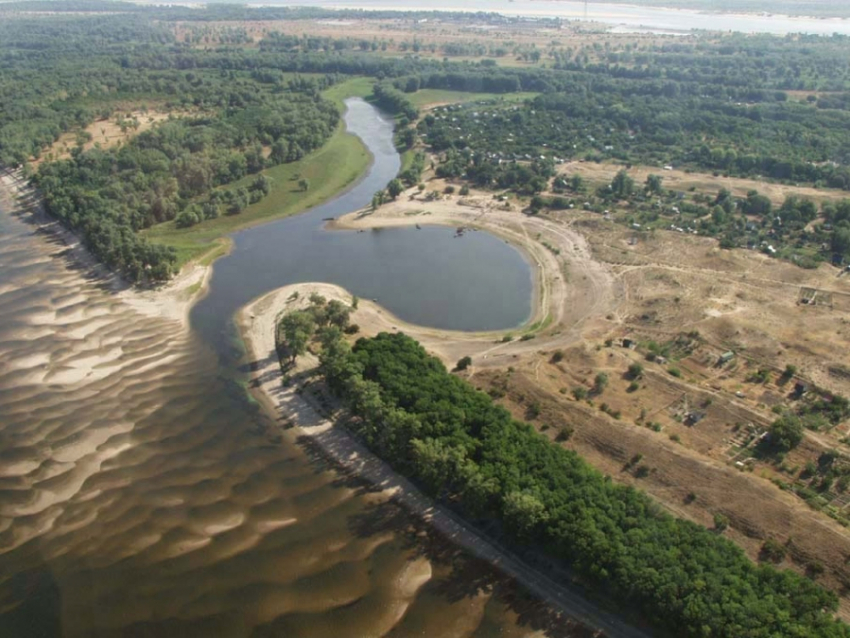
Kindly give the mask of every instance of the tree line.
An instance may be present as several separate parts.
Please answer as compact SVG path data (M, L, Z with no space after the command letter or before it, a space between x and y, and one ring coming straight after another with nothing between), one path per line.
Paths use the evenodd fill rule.
M577 572L584 581L637 610L655 627L685 637L849 636L848 627L830 616L837 606L836 596L793 572L753 564L737 546L704 527L666 514L641 491L614 484L574 453L548 441L463 380L448 373L438 359L429 356L420 345L405 335L383 333L372 339L359 339L352 349L337 330L330 327L317 333L321 343L320 368L330 390L344 401L352 416L347 425L368 447L434 497L454 507L471 521L500 529L506 539L519 546L530 547Z

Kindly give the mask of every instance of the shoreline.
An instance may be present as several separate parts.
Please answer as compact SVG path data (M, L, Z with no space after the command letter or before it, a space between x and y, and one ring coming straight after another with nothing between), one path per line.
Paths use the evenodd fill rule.
M318 283L303 283L282 287L256 299L237 312L236 323L250 359L252 392L287 436L302 445L312 443L342 470L379 488L379 496L393 499L415 516L420 518L448 540L488 563L519 583L547 604L567 616L610 637L647 638L644 633L626 624L588 600L575 590L557 583L528 565L509 551L490 541L452 512L433 502L384 461L363 446L349 433L319 413L303 395L297 382L284 385L275 345L274 324L282 312L303 306L311 293L321 294L327 298L350 302L352 294L337 285ZM375 303L360 300L357 310L352 313L352 322L370 326L391 323L392 316ZM294 375L311 375L317 360L308 353L300 358ZM294 291L299 293L297 300L292 297Z
M6 214L17 218L33 228L33 234L44 234L55 240L58 246L54 248L47 247L47 254L52 258L62 258L69 269L76 270L108 289L113 296L144 315L155 316L178 321L187 333L189 326L189 316L192 306L207 293L212 267L195 262L187 265L167 283L155 288L135 288L117 273L112 271L95 259L83 244L79 236L45 211L39 192L25 182L19 171L3 170L0 174L0 204L8 203Z
M528 331L536 322L541 321L545 316L545 309L541 304L543 283L542 278L545 267L530 249L515 236L498 228L493 228L446 217L423 221L413 217L409 218L372 217L367 208L345 214L335 220L327 221L322 228L327 232L340 231L353 231L370 229L408 227L413 225L455 228L465 228L487 233L503 240L518 252L529 267L531 278L531 298L529 315L520 323L512 327L498 330L470 331L439 329L440 332L448 336L476 335L496 338L508 333ZM404 323L417 329L425 327L398 319L398 322ZM361 219L367 219L374 223L358 223ZM389 310L384 308L383 312L391 314Z
M524 323L513 329L480 333L440 331L442 338L458 343L469 341L471 337L494 339L512 333L517 337L528 335L533 338L534 346L528 341L499 342L496 346L482 350L457 349L453 354L460 356L478 354L488 358L495 350L508 350L510 355L546 347L562 347L584 335L582 330L588 318L609 313L620 301L610 269L593 258L589 245L583 236L568 225L558 223L544 215L527 215L506 204L494 202L492 193L474 190L467 196L426 201L413 189L408 189L393 202L383 205L373 212L367 209L346 214L326 224L328 229L349 230L369 230L373 228L408 227L416 224L471 228L498 236L518 251L532 266L532 304L530 316ZM426 349L446 360L437 347L423 342ZM443 180L433 180L436 190L442 190ZM414 326L417 332L425 330L420 326Z

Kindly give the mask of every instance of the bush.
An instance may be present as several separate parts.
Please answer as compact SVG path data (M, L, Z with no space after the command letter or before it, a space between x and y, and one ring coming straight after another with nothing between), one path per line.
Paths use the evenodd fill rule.
M759 559L767 562L778 563L785 559L786 551L785 547L772 538L766 540L763 544L759 555Z
M714 515L714 527L716 530L721 532L728 528L729 522L728 518L724 515L718 513Z
M460 371L465 370L472 364L472 360L470 356L465 356L458 361L456 365L456 370Z
M559 430L557 435L555 439L558 442L563 442L568 440L572 436L574 429L570 426L562 426Z
M551 362L554 363L558 363L564 359L564 352L561 350L557 350L552 354L551 358Z
M632 363L628 368L628 376L633 379L637 379L641 377L643 373L643 366L638 363Z

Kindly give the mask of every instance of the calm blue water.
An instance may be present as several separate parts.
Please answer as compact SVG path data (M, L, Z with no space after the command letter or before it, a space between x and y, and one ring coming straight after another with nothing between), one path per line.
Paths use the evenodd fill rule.
M347 101L346 123L349 131L361 137L375 158L367 176L348 192L304 214L236 233L233 252L215 263L208 296L196 305L191 316L192 326L210 345L225 344L233 333L232 317L239 308L264 293L289 284L314 281L339 284L362 298L375 299L405 321L443 329L464 330L497 330L515 328L530 316L533 285L531 267L520 253L500 239L483 232L470 232L457 239L452 228L437 227L385 229L367 232L325 230L323 220L366 207L375 192L383 188L397 173L401 161L394 147L392 122L363 100L355 99Z

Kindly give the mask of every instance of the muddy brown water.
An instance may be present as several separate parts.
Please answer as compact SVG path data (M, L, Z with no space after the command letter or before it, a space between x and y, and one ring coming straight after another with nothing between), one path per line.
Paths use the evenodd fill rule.
M487 565L470 558L352 477L339 473L322 458L278 429L248 397L235 359L217 341L227 329L224 315L210 318L220 280L215 279L206 314L193 314L193 330L186 332L178 322L143 315L118 299L88 268L71 262L62 245L26 221L7 214L0 212L0 637L229 636L343 637L354 636L474 636L587 635L524 594ZM241 298L230 296L221 303L223 313Z

